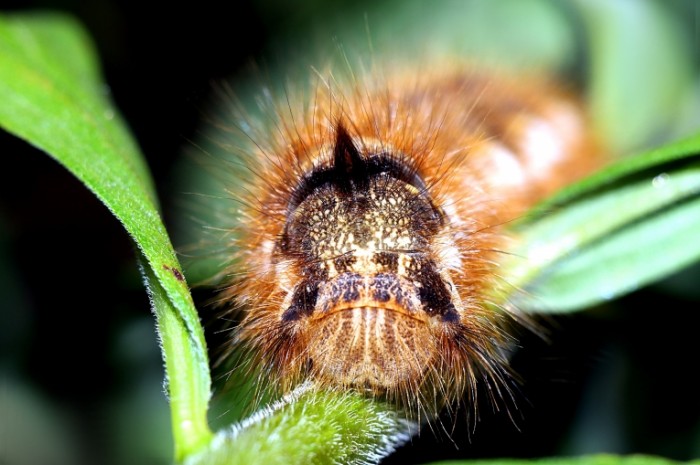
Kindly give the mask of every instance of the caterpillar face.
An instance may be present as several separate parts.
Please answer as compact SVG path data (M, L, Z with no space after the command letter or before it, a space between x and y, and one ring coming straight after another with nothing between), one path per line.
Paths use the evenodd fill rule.
M488 296L504 282L498 277L498 259L512 240L502 228L540 198L595 167L597 156L585 128L585 119L576 103L554 88L544 84L487 77L459 68L410 79L390 78L380 84L365 82L340 95L321 85L312 103L282 114L270 130L259 128L248 162L254 175L240 193L247 207L240 211L235 280L223 295L246 310L237 338L251 350L264 375L283 392L306 378L325 386L357 389L397 401L408 407L438 406L474 391L478 379L492 384L494 393L507 388L508 306L491 307Z
M421 177L396 156L386 153L361 153L343 126L338 126L335 141L327 164L316 167L297 189L300 193L298 205L291 204L283 234L276 245L275 257L281 274L297 269L301 278L285 297L281 317L287 338L305 340L307 362L313 375L342 385L361 386L374 390L387 390L420 376L438 354L436 344L442 338L447 340L459 333L460 318L456 308L461 306L450 277L434 259L435 238L446 225L446 217L434 204Z

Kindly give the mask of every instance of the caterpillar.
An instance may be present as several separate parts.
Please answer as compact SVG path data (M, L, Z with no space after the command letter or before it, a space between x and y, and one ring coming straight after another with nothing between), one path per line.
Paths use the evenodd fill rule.
M219 299L242 319L230 347L245 346L265 385L285 393L305 379L326 388L353 389L394 402L415 415L435 415L444 405L466 397L475 402L477 383L487 383L494 401L508 394L511 377L507 354L513 343L510 328L521 316L507 301L494 302L492 296L508 286L507 276L499 276L499 260L517 240L506 227L544 197L599 167L605 156L590 127L585 108L572 91L550 79L534 76L515 76L493 69L485 69L454 59L414 67L404 64L343 79L333 72L318 72L310 93L288 91L266 118L248 118L242 154L247 173L229 191L239 201L230 213L236 219L228 246L233 255L225 271Z

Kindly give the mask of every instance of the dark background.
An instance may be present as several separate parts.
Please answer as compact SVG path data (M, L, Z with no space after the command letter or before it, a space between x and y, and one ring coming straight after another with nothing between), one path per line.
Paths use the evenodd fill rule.
M39 438L59 438L54 463L167 463L170 451L167 405L161 389L163 372L148 303L135 260L133 247L122 227L85 187L51 158L1 131L0 152L4 165L0 170L0 373L15 390L12 399L26 399L53 419L40 416L39 423L55 427ZM408 463L452 457L522 456L534 457L565 453L612 452L645 452L683 460L700 455L700 406L695 379L698 363L697 311L699 299L683 281L697 282L697 270L621 299L610 306L548 321L551 331L548 343L524 332L513 364L523 379L514 426L508 415L481 408L481 420L473 433L464 418L444 419L458 447L443 434L426 433L386 463ZM112 95L132 129L151 167L168 226L180 212L177 199L183 194L172 173L178 159L197 136L201 112L210 100L213 83L240 73L242 68L272 50L285 34L315 19L338 15L350 2L308 2L293 8L278 2L237 1L234 7L204 0L185 6L144 7L143 2L68 1L2 2L3 11L54 8L77 16L94 39Z

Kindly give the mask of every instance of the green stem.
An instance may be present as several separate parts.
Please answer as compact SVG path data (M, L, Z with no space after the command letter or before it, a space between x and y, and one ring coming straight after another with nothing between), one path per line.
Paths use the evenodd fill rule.
M206 354L203 354L197 341L192 336L149 266L141 266L157 322L158 332L167 375L166 386L171 408L171 417L175 448L175 460L179 463L211 442L213 435L208 426L206 417L209 395L209 375L196 368L207 363Z
M376 463L410 438L417 428L415 424L403 418L388 405L353 392L317 391L308 382L274 405L262 409L246 420L218 433L207 450L186 460L186 465L275 464L357 464Z

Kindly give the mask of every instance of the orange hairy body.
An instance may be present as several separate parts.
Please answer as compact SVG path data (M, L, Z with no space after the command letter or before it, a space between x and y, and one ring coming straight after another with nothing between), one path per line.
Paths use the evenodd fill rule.
M240 212L233 283L222 294L245 312L236 337L248 347L268 378L283 392L305 378L323 385L355 388L396 400L410 410L440 405L474 389L477 378L494 383L497 393L507 380L507 310L488 305L493 288L502 285L497 270L499 255L510 248L504 225L525 213L534 203L593 169L600 160L579 104L552 85L532 80L516 81L453 67L407 78L406 72L379 81L357 82L338 94L327 84L318 85L315 97L299 110L277 111L277 123L254 134L248 165L255 175L239 192L245 206Z

